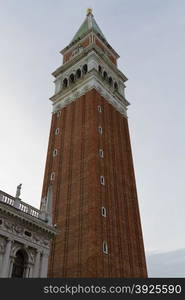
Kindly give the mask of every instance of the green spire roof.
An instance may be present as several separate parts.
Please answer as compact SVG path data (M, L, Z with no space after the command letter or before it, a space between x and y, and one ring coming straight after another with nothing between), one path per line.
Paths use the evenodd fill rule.
M95 32L98 33L105 39L105 37L102 32L95 20L93 16L92 11L91 9L88 9L87 15L85 20L82 24L77 32L73 38L71 42L73 42L78 39L80 38L91 29Z

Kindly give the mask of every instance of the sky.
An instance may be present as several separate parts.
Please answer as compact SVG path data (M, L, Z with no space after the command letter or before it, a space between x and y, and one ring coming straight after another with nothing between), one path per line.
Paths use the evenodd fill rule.
M0 189L10 194L15 195L17 185L22 183L21 200L39 208L45 164L49 134L52 108L49 98L53 95L54 91L52 72L62 64L62 57L59 51L67 46L85 18L87 8L91 7L97 22L110 44L121 55L117 66L128 78L126 93L126 98L131 104L128 110L129 123L138 195L144 240L147 257L151 255L173 251L185 248L185 200L184 184L185 178L185 133L184 129L185 91L185 34L185 0L139 0L80 0L67 2L63 0L0 0L0 92L1 106L0 129Z
M165 278L169 277L178 278L185 278L185 248L181 249L175 250L174 251L164 252L156 253L158 252L148 253L147 256L147 261L148 277L153 277L158 278L160 277Z

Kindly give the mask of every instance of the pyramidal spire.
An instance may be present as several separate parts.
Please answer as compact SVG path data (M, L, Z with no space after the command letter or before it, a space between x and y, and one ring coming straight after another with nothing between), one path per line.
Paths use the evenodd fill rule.
M89 31L92 30L97 33L100 34L105 40L105 37L95 20L93 15L92 10L91 8L88 8L86 17L84 21L77 32L73 38L71 42L73 42L81 38Z

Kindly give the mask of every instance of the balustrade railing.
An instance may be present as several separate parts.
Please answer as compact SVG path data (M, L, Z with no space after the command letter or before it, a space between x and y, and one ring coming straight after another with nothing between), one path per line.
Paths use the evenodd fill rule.
M14 207L19 210L36 218L39 218L40 214L40 210L39 210L28 204L24 202L19 199L12 196L0 190L0 202L2 202L13 207Z

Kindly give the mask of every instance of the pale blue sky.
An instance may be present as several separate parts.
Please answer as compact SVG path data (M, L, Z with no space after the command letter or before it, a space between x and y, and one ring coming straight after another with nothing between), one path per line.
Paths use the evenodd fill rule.
M185 138L184 134L185 120L184 116L185 104L185 57L185 0L179 0L100 0L89 1L81 0L68 2L61 0L0 0L0 87L1 107L0 130L1 149L0 162L0 189L15 195L16 185L23 182L22 200L38 207L40 199L52 108L48 99L53 94L54 88L51 73L63 62L59 51L67 45L85 18L86 10L89 6L93 8L95 19L109 42L120 55L119 68L129 79L127 83L126 96L131 105L128 112L131 138L145 246L147 251L168 251L184 247L185 243L184 229L185 225L185 193L184 189L185 173Z

